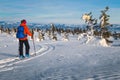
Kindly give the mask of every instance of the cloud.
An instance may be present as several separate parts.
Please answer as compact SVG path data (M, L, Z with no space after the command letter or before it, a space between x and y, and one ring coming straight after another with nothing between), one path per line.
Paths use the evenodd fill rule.
M95 1L87 0L89 1L71 0L28 0L11 0L13 1L5 0L0 0L0 19L9 20L18 20L22 18L25 18L31 21L42 22L60 22L64 22L69 23L73 22L75 23L79 23L79 20L82 15L82 14L91 12L93 13L93 17L98 18L100 14L100 11L109 3L111 5L113 5L107 1L104 3L103 3L104 1ZM120 19L118 19L120 13L120 9L118 8L111 8L111 6L109 12L111 17L110 16L110 21L112 22L116 22L120 21ZM96 4L99 2L101 4ZM101 6L98 6L99 5Z

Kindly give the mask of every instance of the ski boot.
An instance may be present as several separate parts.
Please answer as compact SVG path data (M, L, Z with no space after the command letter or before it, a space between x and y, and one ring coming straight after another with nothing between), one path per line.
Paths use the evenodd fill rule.
M29 58L31 56L28 54L29 53L25 54L25 57Z
M19 56L20 59L24 59L26 57L22 55Z

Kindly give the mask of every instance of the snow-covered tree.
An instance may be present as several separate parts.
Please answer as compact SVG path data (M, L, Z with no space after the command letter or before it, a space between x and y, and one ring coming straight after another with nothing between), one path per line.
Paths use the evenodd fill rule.
M15 38L16 36L16 28L12 28L11 31L11 36L12 34Z
M108 21L109 21L109 17L110 17L107 13L107 12L109 9L108 5L104 10L101 11L102 14L100 16L100 26L102 29L106 29L104 28L110 24Z
M92 14L92 12L88 13L87 15L87 13L82 16L82 19L86 21L85 22L87 25L87 31L88 29L87 34L87 39L86 43L88 43L93 37L94 31L93 27L95 27L93 26L97 24L97 19L93 19Z
M57 34L53 33L55 34L51 34L53 35L51 36L53 41L57 41Z
M94 18L93 20L92 13L92 12L88 13L85 13L82 17L83 20L85 20L85 22L87 25L87 30L90 30L91 32L91 34L92 36L94 31L93 28L97 23L97 19Z
M68 35L69 37L68 33L64 32L63 35L63 36L62 40L65 41L69 41Z
M38 33L38 37L39 41L43 41L44 40L44 36L42 32L40 30Z
M105 9L101 11L102 14L101 14L99 19L100 19L101 36L102 38L106 38L109 37L107 34L108 31L107 31L107 26L110 24L108 21L109 21L110 16L107 13L108 10L109 10L109 7L106 7ZM106 35L107 35L107 36Z
M51 24L51 31L53 35L56 30L55 26L53 25L55 24Z
M106 39L110 37L110 32L108 32L107 27L107 26L111 24L108 22L110 17L107 13L107 12L109 9L108 5L106 8L105 6L105 9L101 11L101 14L99 20L100 18L100 22L101 34L101 38L106 40L107 45L108 44L112 42L113 41L108 41L110 40Z

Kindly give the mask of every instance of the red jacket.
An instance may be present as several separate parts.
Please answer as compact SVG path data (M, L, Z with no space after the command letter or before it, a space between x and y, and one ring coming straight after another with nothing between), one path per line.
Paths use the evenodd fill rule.
M32 36L32 34L29 30L28 25L27 27L26 23L22 23L19 25L24 27L24 34L26 34L30 36ZM27 40L27 37L19 39L20 40Z

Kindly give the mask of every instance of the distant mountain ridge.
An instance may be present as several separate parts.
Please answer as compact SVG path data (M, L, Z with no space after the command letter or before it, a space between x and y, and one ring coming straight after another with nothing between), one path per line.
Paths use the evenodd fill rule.
M78 28L85 29L86 27L86 25L84 24L77 25L79 24L75 25L77 24L54 24L54 26L58 28L69 29ZM0 21L0 27L7 28L13 28L14 27L15 28L19 26L20 22L16 22L4 21ZM36 28L43 29L47 29L51 27L51 24L47 24L33 23L28 23L29 28ZM113 24L112 26L108 26L108 30L112 32L115 32L120 33L120 24Z

